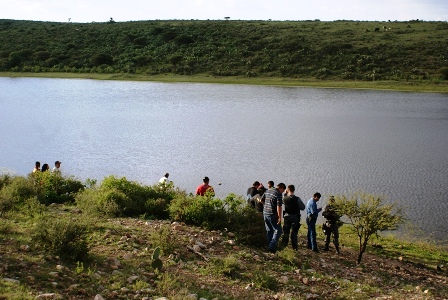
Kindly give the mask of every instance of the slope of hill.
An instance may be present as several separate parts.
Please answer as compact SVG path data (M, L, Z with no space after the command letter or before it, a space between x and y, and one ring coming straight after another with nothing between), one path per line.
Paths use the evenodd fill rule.
M386 80L444 83L448 78L448 22L423 22L418 20L406 22L318 21L284 21L280 22L266 21L159 21L88 23L66 23L4 20L0 22L0 71L31 72L114 73L143 74L179 74L183 75L206 74L215 76L275 77L373 81Z

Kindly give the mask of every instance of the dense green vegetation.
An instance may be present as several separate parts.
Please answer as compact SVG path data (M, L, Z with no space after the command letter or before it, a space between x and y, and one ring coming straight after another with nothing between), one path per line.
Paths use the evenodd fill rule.
M215 21L208 20L115 22L99 23L70 23L0 20L0 71L33 72L109 73L153 75L164 74L227 76L300 78L369 81L388 80L445 83L448 78L448 22L423 22L418 20L406 22L318 21Z

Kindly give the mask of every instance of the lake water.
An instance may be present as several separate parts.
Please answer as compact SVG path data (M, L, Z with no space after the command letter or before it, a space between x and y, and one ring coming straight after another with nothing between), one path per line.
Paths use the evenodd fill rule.
M23 175L31 171L36 160L53 165L55 160L61 160L63 172L83 180L89 178L100 180L109 175L123 176L144 184L154 184L167 171L176 185L192 193L203 177L207 175L220 198L232 192L243 195L254 180L258 180L266 185L268 180L296 185L296 194L306 201L318 190L324 195L321 205L325 205L328 195L346 193L360 189L367 192L386 196L388 201L400 202L412 224L426 235L442 240L447 240L448 224L445 217L448 207L448 95L442 94L383 91L237 85L108 81L64 79L0 78L0 171Z

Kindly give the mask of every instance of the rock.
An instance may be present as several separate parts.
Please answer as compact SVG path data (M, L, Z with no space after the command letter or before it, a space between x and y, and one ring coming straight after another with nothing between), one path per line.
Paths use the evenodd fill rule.
M304 277L302 280L303 284L308 285L309 281L307 277Z
M228 234L228 237L232 238L235 237L235 234L231 233L233 232L228 232L227 236Z
M175 225L171 228L175 231L179 231L183 230L183 226L181 225Z
M38 299L61 299L60 295L59 295L55 293L43 293L45 294L41 294L36 297Z
M197 300L198 299L198 295L196 294L190 294L188 295L187 295L185 299Z
M290 279L286 276L281 276L279 280L279 282L283 284L287 284L289 280Z
M206 249L207 247L202 243L198 241L197 240L195 244L197 245L202 249Z
M129 260L132 258L132 253L127 253L122 257L124 258L122 259Z
M123 287L119 290L122 292L126 293L130 291L131 290L125 287Z
M403 261L403 257L401 256L399 257L398 258L399 261Z
M94 299L95 300L104 300L104 298L99 294L97 294Z
M228 244L233 246L234 245L236 244L234 240L228 240L227 244L228 242Z
M130 276L127 280L127 282L131 284L132 283L138 279L140 277L135 275L134 276Z
M238 251L239 249L239 247L237 246L233 246L232 248L233 250Z
M21 245L20 248L21 251L25 251L26 252L30 251L30 246L28 245Z
M200 252L201 251L201 247L200 246L195 244L193 247L193 248L196 252Z
M61 265L57 265L56 268L57 270L62 271L66 268L65 267Z
M7 278L3 278L3 281L10 282L8 283L20 284L20 281L15 279Z
M54 277L58 277L59 275L59 273L57 272L51 272L50 271L49 276Z

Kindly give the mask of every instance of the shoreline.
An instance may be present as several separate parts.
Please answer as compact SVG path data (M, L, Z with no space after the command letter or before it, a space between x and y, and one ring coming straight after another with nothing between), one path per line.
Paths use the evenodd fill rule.
M423 82L411 81L407 82L399 81L363 81L321 80L310 78L253 77L252 78L239 76L220 77L203 74L199 75L178 75L174 74L154 75L132 74L115 73L111 74L85 73L51 73L47 72L43 73L13 72L0 72L0 77L21 78L42 78L75 79L109 80L130 81L142 81L153 82L176 83L197 83L230 84L256 85L269 86L294 87L327 88L350 89L385 90L389 91L412 92L448 93L448 82L435 83L431 82Z

